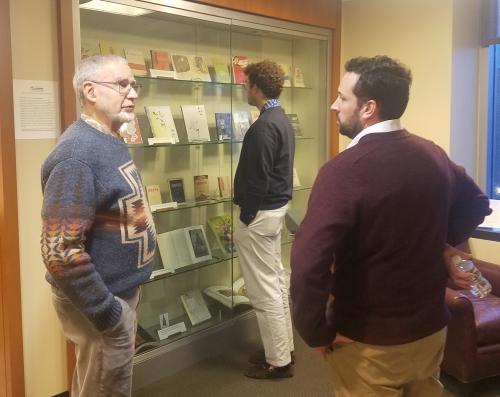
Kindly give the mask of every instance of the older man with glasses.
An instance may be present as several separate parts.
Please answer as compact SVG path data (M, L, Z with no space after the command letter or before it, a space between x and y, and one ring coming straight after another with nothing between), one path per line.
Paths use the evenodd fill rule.
M66 337L76 345L77 362L72 385L72 396L131 396L132 364L136 327L136 308L139 297L139 285L150 277L156 244L156 233L142 185L141 178L119 133L122 124L135 121L134 110L139 88L125 59L117 56L94 56L83 60L74 76L73 84L81 105L81 118L68 127L42 166L43 207L42 212L43 226L41 240L42 255L47 270L46 279L52 286L54 306Z

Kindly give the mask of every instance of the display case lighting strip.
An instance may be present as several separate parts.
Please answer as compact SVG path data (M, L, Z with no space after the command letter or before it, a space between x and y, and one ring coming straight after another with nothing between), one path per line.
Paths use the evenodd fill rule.
M124 15L131 16L138 16L148 14L152 12L152 11L130 6L110 2L101 0L93 0L79 5L80 8L85 9L104 12Z

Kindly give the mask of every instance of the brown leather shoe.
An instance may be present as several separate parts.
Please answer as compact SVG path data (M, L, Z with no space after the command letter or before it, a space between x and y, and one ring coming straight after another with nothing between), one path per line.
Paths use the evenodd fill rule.
M248 363L256 365L261 365L266 364L266 360L265 353L263 349L260 349L255 352L249 357L248 362ZM294 351L289 352L291 356L291 360L290 364L294 365L295 363L295 355Z
M293 370L291 364L281 367L274 367L266 363L267 364L261 365L251 366L244 371L244 375L251 378L256 379L275 379L288 378L293 377Z

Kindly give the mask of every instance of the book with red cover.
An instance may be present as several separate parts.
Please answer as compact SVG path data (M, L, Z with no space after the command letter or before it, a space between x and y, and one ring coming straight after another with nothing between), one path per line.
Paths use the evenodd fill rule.
M244 74L244 70L248 64L248 58L245 56L239 55L235 55L232 59L233 82L236 84L245 84L247 80L247 76Z
M151 55L152 67L153 69L170 71L173 69L172 68L169 55L167 51L157 50L151 50Z

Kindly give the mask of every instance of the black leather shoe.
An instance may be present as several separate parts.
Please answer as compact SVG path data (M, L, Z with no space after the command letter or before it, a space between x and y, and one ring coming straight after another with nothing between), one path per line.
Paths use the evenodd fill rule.
M256 365L261 365L266 364L266 360L265 353L263 349L260 349L252 354L248 359L248 363ZM290 351L291 359L291 364L294 365L295 363L295 355L294 351Z
M251 378L256 379L275 379L288 378L293 377L293 370L291 364L281 367L274 367L266 363L262 365L251 366L244 371L244 375Z

